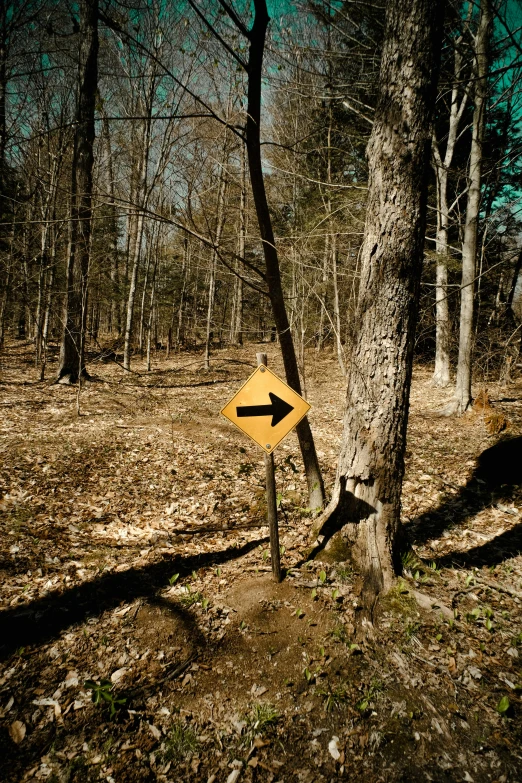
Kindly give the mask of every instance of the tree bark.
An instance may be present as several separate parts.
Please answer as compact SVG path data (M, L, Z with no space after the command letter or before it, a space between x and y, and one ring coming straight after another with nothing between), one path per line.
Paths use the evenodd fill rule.
M95 123L95 105L98 75L98 0L80 0L80 60L79 75L80 85L76 116L72 170L71 211L71 238L66 277L66 298L64 312L64 328L61 346L58 379L73 383L82 375L86 375L84 356L84 340L87 304L87 291L90 255L92 222L92 205Z
M266 278L273 315L280 343L287 383L298 393L302 393L295 350L283 293L278 256L266 194L261 157L260 135L262 68L266 31L269 19L265 0L254 0L255 16L249 35L250 44L248 66L248 98L246 132L246 140L251 187L263 248L266 271ZM310 509L322 508L324 504L324 487L313 438L307 417L305 417L296 428L307 479Z
M452 410L459 415L465 412L472 403L472 362L473 340L474 298L474 282L476 274L476 262L479 218L481 194L482 148L484 136L487 101L488 48L492 24L492 14L489 0L481 0L479 25L475 41L475 86L472 140L469 165L469 185L462 251L462 268L459 347L455 394Z
M371 629L374 608L379 592L389 590L399 566L400 532L400 505L413 353L424 245L427 184L432 112L440 53L443 0L414 0L406 5L402 0L388 0L386 16L386 30L381 63L378 100L372 132L368 146L369 184L365 231L361 254L361 276L355 321L355 334L349 362L344 426L333 498L320 521L331 557L344 557L349 543L352 560L361 577L361 595L357 626L362 635Z

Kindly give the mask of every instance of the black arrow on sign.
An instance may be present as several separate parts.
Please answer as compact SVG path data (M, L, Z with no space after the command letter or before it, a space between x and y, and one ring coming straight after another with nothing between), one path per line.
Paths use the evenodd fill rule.
M271 426L274 427L288 415L294 408L294 407L273 393L269 392L269 396L272 404L268 405L263 405L241 406L236 407L237 418L248 417L265 416L272 415L272 421Z

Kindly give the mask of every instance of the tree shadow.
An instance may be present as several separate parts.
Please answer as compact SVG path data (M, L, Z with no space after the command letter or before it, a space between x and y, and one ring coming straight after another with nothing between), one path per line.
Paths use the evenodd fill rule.
M167 585L170 577L175 573L180 573L180 579L200 568L218 565L242 556L269 540L265 537L247 543L241 547L232 547L212 553L203 553L196 555L167 557L153 564L120 572L112 572L59 593L55 592L34 601L22 608L18 607L0 612L0 660L6 659L20 648L43 644L57 637L67 628L84 622L90 617L98 616L122 603L127 603L141 597L156 601L156 592Z
M460 488L457 494L449 494L437 508L422 514L405 527L407 539L413 544L423 544L430 540L439 538L446 530L461 524L487 507L494 506L500 501L510 500L517 496L517 486L522 485L522 437L505 437L479 455L476 468L466 485ZM474 547L464 552L446 555L436 560L437 564L443 566L457 565L461 567L482 566L492 566L522 552L522 521L509 530L501 533L482 545Z

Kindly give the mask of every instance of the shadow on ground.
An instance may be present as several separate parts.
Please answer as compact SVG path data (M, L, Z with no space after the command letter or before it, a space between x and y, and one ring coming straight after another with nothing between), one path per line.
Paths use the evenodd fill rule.
M457 494L448 495L438 508L429 511L413 520L405 527L410 544L423 544L432 539L438 538L448 529L461 524L484 509L520 496L520 490L516 487L522 487L522 436L502 439L479 456L476 467L469 481ZM436 561L439 566L473 567L492 566L518 554L522 551L522 521L509 530L503 532L484 544L459 553L445 555Z
M127 603L139 598L153 599L158 590L165 587L173 573L180 573L180 581L194 570L221 564L240 557L267 541L267 537L251 541L241 547L232 547L215 552L184 557L173 556L140 568L130 568L125 571L105 574L94 580L86 582L60 593L54 592L27 605L0 612L0 660L7 658L19 648L43 644L57 637L68 628L116 607L122 603Z

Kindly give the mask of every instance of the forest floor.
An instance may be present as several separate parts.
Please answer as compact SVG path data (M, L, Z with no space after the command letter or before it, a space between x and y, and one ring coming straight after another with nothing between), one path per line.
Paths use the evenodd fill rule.
M428 368L415 368L403 500L403 520L412 548L404 560L404 575L381 605L379 628L373 641L357 647L352 635L357 578L348 565L306 560L314 541L296 438L293 432L275 452L285 580L277 585L270 576L268 531L264 524L264 469L261 451L218 413L254 369L256 349L269 351L269 367L283 374L275 345L215 351L210 372L204 373L200 355L184 353L167 360L158 356L151 374L136 359L131 375L116 364L91 363L89 370L96 378L82 389L78 416L76 388L36 381L31 345L10 343L0 358L0 577L0 780L64 782L198 781L224 783L366 781L522 781L522 437L522 379L505 387L491 383L487 389L496 414L510 420L504 436L489 434L480 411L455 420L437 416L451 392L432 389ZM310 417L327 486L331 488L342 427L343 383L333 356L310 354L306 396L313 406ZM499 447L477 473L478 455L500 441Z

